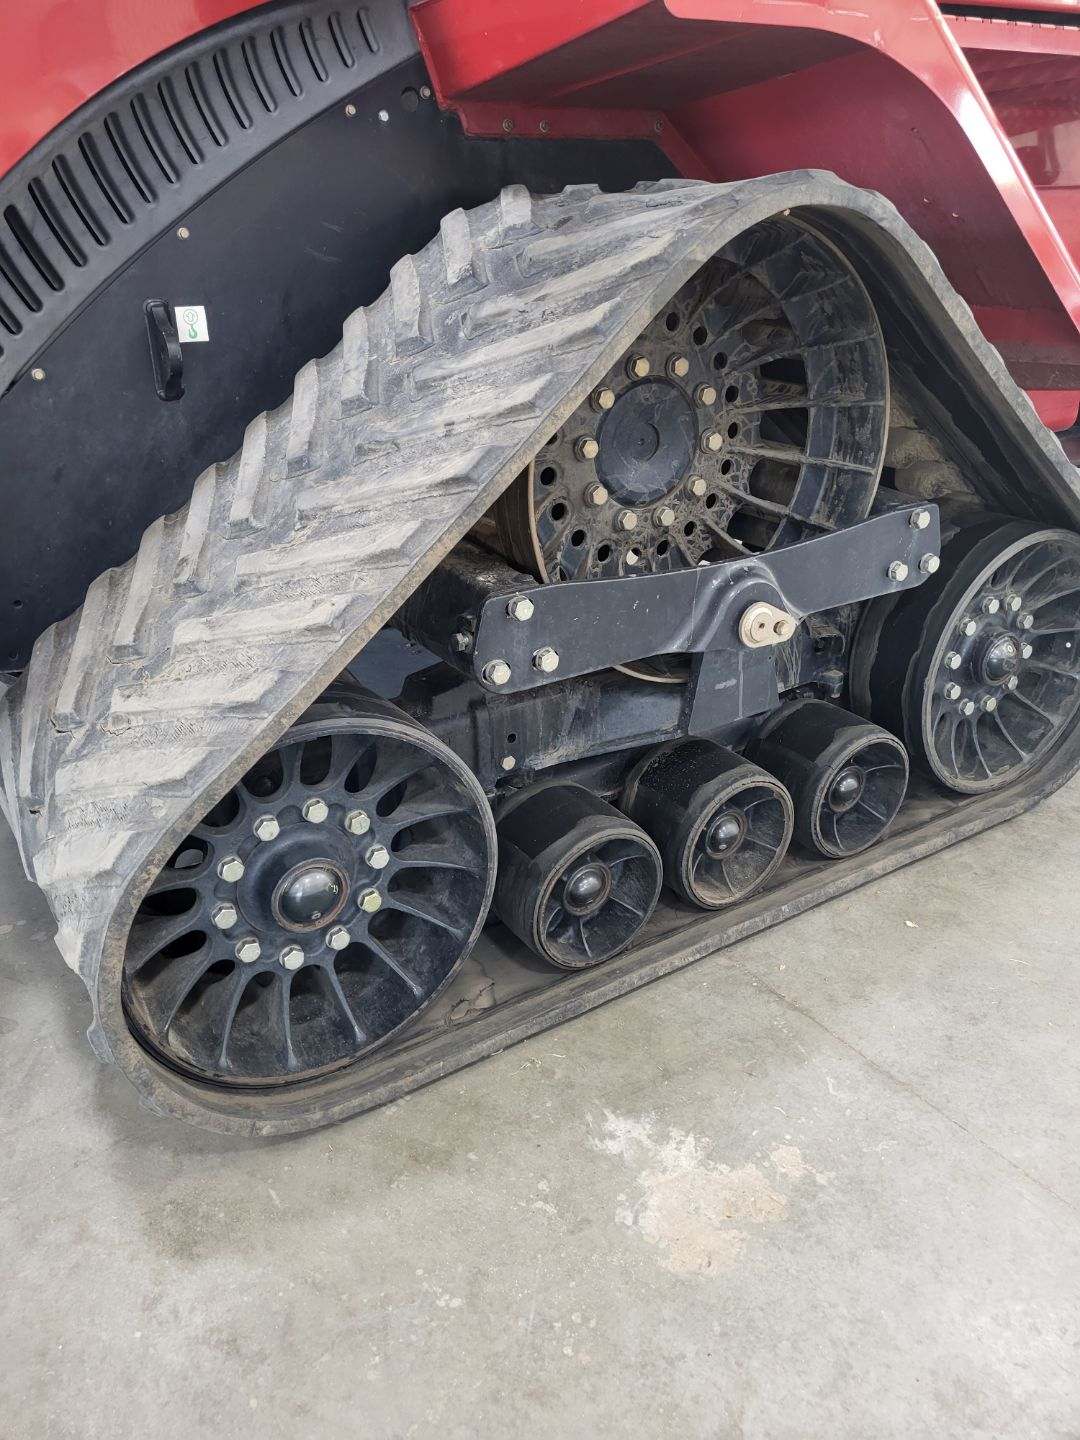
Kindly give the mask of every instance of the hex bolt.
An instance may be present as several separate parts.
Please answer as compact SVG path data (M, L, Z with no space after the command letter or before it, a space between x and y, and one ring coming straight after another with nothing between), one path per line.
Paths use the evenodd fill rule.
M702 477L692 476L687 483L687 488L690 495L695 498L703 498L707 492L708 487L706 482Z
M580 460L590 461L595 460L599 453L599 443L593 437L581 437L575 441L575 453Z
M635 355L628 360L626 369L631 379L643 379L649 375L651 368L650 362L647 357L640 355Z
M601 412L610 410L614 406L616 397L614 390L609 387L602 387L592 393L591 402L594 408Z
M626 551L625 558L626 566L633 567L639 563L640 557L639 552L632 548Z
M327 931L325 938L327 946L334 951L344 950L351 942L351 934L345 926L335 925Z
M258 840L268 842L276 838L280 833L280 824L274 815L264 815L257 818L253 824L253 832Z
M190 238L191 231L186 225L181 225L177 230L176 234L178 239L185 241Z
M215 926L222 930L231 929L238 921L238 910L231 904L224 902L215 906L210 915Z
M467 654L471 651L473 642L471 635L463 631L458 631L451 635L450 644L451 649L456 653L461 654Z
M996 615L1000 609L1000 602L996 597L988 596L983 599L980 608L985 615Z
M940 568L940 557L934 554L928 554L922 556L919 562L919 570L922 574L931 575L935 574Z
M348 833L358 836L367 832L370 828L370 818L363 809L354 809L347 813L344 820L344 827Z
M972 716L975 711L975 703L970 699L966 699L960 702L959 707L960 713L966 717Z
M1021 654L1024 659L1030 659L1033 653L1033 647L1030 643L1026 642L1021 645Z
M422 99L429 100L432 96L432 91L430 86L426 85L422 85L420 88L420 93Z
M920 530L924 530L929 527L932 518L930 512L924 509L916 509L909 514L909 524L913 529Z
M1009 691L1013 691L1017 689L1019 683L1019 679L1017 675L1013 674L1008 676L1005 682L1006 687Z
M633 531L637 527L638 521L638 517L635 511L626 509L619 512L616 522L620 530L627 532Z
M349 118L355 118L358 112L356 105L352 103L348 103L345 107L345 115Z
M500 763L503 770L507 772L513 771L516 767L517 762L514 756L508 755L503 757Z
M909 574L909 567L903 561L895 560L888 565L887 574L888 578L897 583L901 583L907 579Z
M966 637L971 637L977 632L977 622L973 619L968 617L961 621L959 628L962 635Z
M690 366L689 360L685 357L680 355L669 357L667 364L667 368L669 375L673 378L680 379L685 378L689 372Z
M1025 630L1029 630L1034 626L1035 620L1034 615L1029 612L1025 612L1024 614L1020 615L1017 622L1020 629Z
M545 646L538 649L534 654L532 660L533 668L544 674L552 674L558 669L560 661L559 653L552 647Z
M714 454L722 448L723 444L723 436L717 431L711 430L703 433L701 437L700 444L702 451L707 454Z
M714 386L707 384L703 384L698 386L695 392L695 400L700 405L708 407L716 403L717 396L717 392Z
M609 498L609 493L605 485L597 482L588 487L584 496L586 504L593 507L601 507L606 504Z
M482 678L490 685L497 687L505 686L509 682L512 673L509 664L503 659L497 659L489 662L483 667Z
M993 713L997 708L997 701L995 697L987 695L980 698L980 708L987 713Z
M1006 610L1012 613L1018 612L1022 606L1022 599L1020 595L1011 593L1005 597L1005 606Z
M242 938L235 944L234 951L238 960L245 964L255 963L261 956L261 946L258 940L252 936Z
M376 889L366 889L359 895L359 907L367 914L374 914L381 908L382 902L381 896Z
M46 378L46 372L44 368L40 367L35 367L30 371L32 380L38 383L44 382Z
M243 877L245 870L244 862L238 856L230 855L222 859L217 866L217 872L220 878L228 883L236 883Z
M944 687L944 695L947 700L952 701L958 700L962 694L961 686L955 682L948 682Z
M305 801L301 812L304 820L314 824L322 823L327 819L329 812L326 802L316 797Z
M675 523L676 514L673 508L665 505L658 508L654 513L653 518L656 524L665 528L669 527Z
M381 844L377 843L369 847L364 857L366 862L371 868L379 870L385 869L390 860L389 851Z
M944 662L945 667L951 670L955 670L959 669L962 663L962 656L957 652L948 652L944 657Z
M387 125L390 121L390 114L385 108L378 111L378 120L382 123Z
M299 945L288 945L283 948L279 955L279 961L284 968L289 971L299 970L304 963L304 951Z
M514 596L507 603L507 614L509 618L519 622L526 622L534 616L534 603L526 596Z

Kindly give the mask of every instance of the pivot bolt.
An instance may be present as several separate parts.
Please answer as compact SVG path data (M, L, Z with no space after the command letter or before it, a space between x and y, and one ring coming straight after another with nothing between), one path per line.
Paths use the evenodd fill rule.
M534 604L527 596L515 596L507 603L507 614L509 618L521 622L526 622L534 616Z
M370 827L370 818L363 809L354 809L346 814L344 821L344 827L348 833L359 836L367 832Z
M996 597L988 596L983 599L980 608L985 615L994 615L998 613L1000 609L1000 602Z
M325 938L327 946L335 951L344 950L351 942L351 935L347 928L340 925L335 925L327 932Z
M1035 618L1029 611L1019 616L1018 621L1019 628L1023 630L1029 630L1034 626Z
M957 652L948 652L944 657L944 662L945 667L951 670L955 670L959 669L962 663L962 656Z
M609 493L606 487L600 483L593 483L587 489L584 496L586 504L595 507L601 507L606 504L609 498Z
M616 399L615 393L610 387L603 387L592 393L592 406L599 411L607 411L613 407Z
M924 554L919 561L919 569L921 573L929 575L935 574L940 567L940 557L934 554Z
M253 825L253 832L260 841L267 842L276 838L280 833L280 824L273 815L265 815L257 818Z
M381 908L382 902L381 896L376 889L367 889L360 894L359 901L360 908L367 914L374 914Z
M505 686L511 678L511 666L503 659L489 661L485 666L482 673L484 679L488 684L498 687Z
M637 355L630 358L627 363L627 371L632 379L644 379L650 374L651 366L648 357Z
M1022 603L1022 597L1014 593L1011 593L1005 597L1005 606L1006 610L1012 613L1016 613L1021 609Z
M560 658L558 652L550 646L540 647L534 654L532 661L533 667L538 671L545 674L552 674L559 668Z
M687 483L687 488L691 496L695 498L703 498L707 492L708 487L705 480L701 477L695 476L691 476Z
M600 447L596 439L591 437L580 437L575 443L574 449L577 456L580 460L592 461L598 456Z
M975 711L975 702L969 699L966 699L960 702L959 709L961 714L966 717L971 717Z
M1033 653L1033 646L1028 642L1024 642L1021 646L1021 654L1024 659L1030 659Z
M909 524L913 529L920 530L924 530L929 527L931 520L931 515L929 511L924 509L916 509L909 514Z
M281 964L287 971L294 971L302 967L304 960L304 951L297 945L288 945L281 950L279 958Z
M217 873L222 880L231 883L236 883L243 877L245 870L244 862L237 856L231 854L220 861L217 868Z
M961 622L959 628L962 635L966 637L971 637L977 632L977 623L973 618L967 617Z
M989 713L996 711L997 707L997 701L995 697L987 695L980 698L980 707L984 712Z
M261 947L259 942L255 937L249 936L238 941L233 949L240 963L249 964L255 963L261 956Z
M364 858L367 864L372 868L379 870L385 869L390 860L390 855L386 847L377 843L368 848Z
M685 378L689 372L690 366L688 359L682 355L677 355L670 358L667 365L668 373L674 378L680 379Z
M944 694L946 699L950 701L955 701L960 699L962 693L961 686L955 682L948 682L944 687Z
M702 451L707 454L713 454L719 451L723 445L723 437L718 431L710 430L702 434L700 443Z
M669 527L674 524L676 517L674 509L669 506L661 506L654 513L653 517L656 524L665 528Z
M714 386L708 384L704 384L697 387L695 394L695 399L698 404L707 407L715 404L717 397L717 392Z
M889 579L895 582L900 583L906 580L909 574L909 568L906 563L897 560L890 563L887 570L887 575Z
M1005 683L1006 687L1009 691L1013 691L1017 689L1019 683L1019 679L1017 675L1011 673L1006 679Z
M616 521L618 528L626 532L630 532L636 528L638 523L638 517L636 512L632 510L621 510L617 516Z
M782 641L787 641L794 635L796 627L796 623L792 617L785 615L776 619L773 626L773 631L777 638Z
M229 929L237 923L238 913L234 905L225 902L215 906L211 914L212 921L217 928L224 930Z
M312 798L304 802L301 813L305 821L315 824L322 823L327 819L329 812L326 802L319 798Z

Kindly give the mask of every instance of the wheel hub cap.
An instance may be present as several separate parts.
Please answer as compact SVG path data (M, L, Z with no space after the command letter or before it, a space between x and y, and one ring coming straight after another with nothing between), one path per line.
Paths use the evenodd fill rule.
M848 765L838 774L828 792L828 803L831 810L836 813L843 813L853 807L858 801L864 788L865 778L861 768L855 765Z
M746 832L746 819L741 813L733 811L725 811L711 823L706 839L706 853L712 858L719 859L731 856L738 850Z
M984 682L992 684L1001 684L1020 669L1021 659L1020 642L1011 634L1000 634L991 639L984 650L981 662L981 672Z
M614 403L599 430L600 454L597 463L597 476L617 500L628 505L646 505L665 495L685 474L695 453L697 424L693 405L681 389L667 381L651 381L632 386Z
M581 865L567 877L564 889L564 906L572 914L579 917L595 914L605 903L610 893L612 881L611 872L603 862L596 861Z
M296 931L309 931L329 924L343 910L348 894L348 882L341 870L324 860L318 860L295 867L286 874L275 889L272 905L274 916L284 928Z

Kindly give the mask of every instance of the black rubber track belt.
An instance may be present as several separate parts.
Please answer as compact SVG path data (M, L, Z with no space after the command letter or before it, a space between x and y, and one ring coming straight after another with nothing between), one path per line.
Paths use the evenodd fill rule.
M883 230L925 278L958 328L975 336L970 313L946 283L935 260L887 202L819 172L797 172L728 185L663 180L617 196L578 186L546 199L513 185L487 206L449 214L426 249L395 264L387 293L346 321L340 346L301 369L290 401L250 422L241 452L198 477L189 506L150 525L133 560L94 581L80 610L39 636L22 679L0 701L0 758L4 802L27 872L44 890L58 922L57 946L88 987L95 1009L89 1037L99 1057L117 1062L151 1105L204 1125L231 1130L286 1130L316 1123L299 1108L268 1123L204 1102L194 1088L168 1085L128 1032L119 997L125 941L134 912L154 876L189 830L332 680L527 463L652 317L709 257L747 227L795 206L841 210ZM971 347L1016 409L1019 397L992 350L972 338ZM357 1108L344 1097L323 1110L324 1123ZM1068 467L1053 460L1059 504Z

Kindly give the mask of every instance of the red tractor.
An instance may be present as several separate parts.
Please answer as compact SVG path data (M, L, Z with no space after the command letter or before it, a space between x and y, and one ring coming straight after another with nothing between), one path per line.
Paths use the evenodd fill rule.
M37 2L0 16L0 549L0 780L23 862L56 913L58 947L91 992L90 1043L158 1110L219 1131L266 1134L302 1130L373 1106L1031 806L1080 766L1080 485L1066 453L1080 398L1080 16L1073 0L1028 4L812 0L286 0Z

